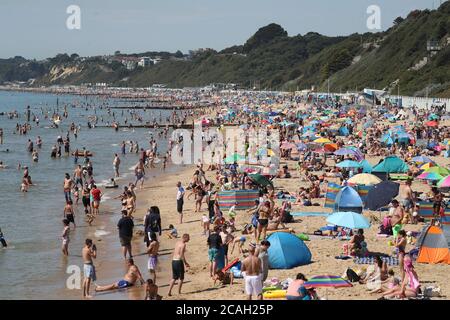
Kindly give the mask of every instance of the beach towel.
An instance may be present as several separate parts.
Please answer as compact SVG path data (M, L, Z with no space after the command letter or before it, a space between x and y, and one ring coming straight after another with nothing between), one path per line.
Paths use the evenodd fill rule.
M291 213L292 216L297 217L317 216L329 217L329 213L321 212L294 212L296 213Z
M367 257L358 257L354 259L354 263L359 264L374 264L375 257L374 256L371 256ZM397 257L387 256L381 257L381 258L387 265L391 266L395 266L399 265L399 261Z
M341 186L337 184L333 183L328 183L327 188L327 190L325 196L325 202L324 207L334 209L335 205L335 200L336 196L339 192L341 190Z

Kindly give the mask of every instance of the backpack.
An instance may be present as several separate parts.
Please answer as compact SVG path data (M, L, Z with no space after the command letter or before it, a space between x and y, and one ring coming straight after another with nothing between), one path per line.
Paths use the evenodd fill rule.
M347 278L350 282L356 282L360 281L360 277L356 274L356 272L349 268L348 268L346 272Z

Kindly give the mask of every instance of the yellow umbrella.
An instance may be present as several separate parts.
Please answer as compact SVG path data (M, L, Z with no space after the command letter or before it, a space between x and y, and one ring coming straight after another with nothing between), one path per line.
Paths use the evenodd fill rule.
M421 166L420 167L421 170L425 170L430 169L430 168L436 166L432 163L426 163Z
M332 143L331 142L329 139L325 138L320 138L313 141L316 143L324 144L328 143Z

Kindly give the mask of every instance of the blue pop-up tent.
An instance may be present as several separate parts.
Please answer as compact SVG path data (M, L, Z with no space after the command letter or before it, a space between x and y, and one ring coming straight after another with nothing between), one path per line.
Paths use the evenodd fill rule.
M292 234L284 232L275 232L266 239L270 242L270 246L268 250L269 258L269 268L274 269L289 269L310 263L312 255L310 251L303 241L296 236Z
M361 213L363 208L363 203L361 198L356 190L351 187L347 186L340 190L336 196L335 201L334 209L337 211L349 211Z
M408 165L401 159L395 156L388 156L381 162L373 168L372 172L394 173L404 173L408 171L409 169Z
M347 127L343 126L341 127L340 127L339 131L339 135L342 136L347 136L349 135L349 131Z
M373 169L369 162L365 159L360 162L360 165L361 163L363 169L363 173L371 173Z

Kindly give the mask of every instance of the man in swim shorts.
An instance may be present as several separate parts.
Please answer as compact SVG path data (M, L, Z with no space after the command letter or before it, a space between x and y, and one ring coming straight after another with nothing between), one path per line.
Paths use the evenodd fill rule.
M189 268L190 266L186 260L185 255L187 242L189 242L190 238L189 234L183 234L182 238L176 243L172 263L172 272L173 274L169 289L168 296L171 296L172 289L175 284L175 281L179 280L178 290L178 294L181 294L181 290L184 279L185 267Z
M97 250L95 245L91 239L85 239L85 245L82 250L82 254L84 265L84 269L83 267L84 272L83 291L83 298L92 298L89 294L90 285L92 281L96 281L95 267L93 264L93 259L95 259L97 255Z
M138 279L140 281L141 285L145 283L145 282L141 274L139 269L134 263L133 259L128 259L127 262L128 270L123 279L118 281L117 282L110 285L104 286L97 286L95 289L96 292L109 291L109 290L120 289L126 288L134 286Z
M260 275L261 273L261 260L255 255L256 245L250 243L249 250L249 256L243 260L242 266L241 270L244 275L245 283L245 290L248 300L252 300L252 296L255 295L258 300L262 300L262 283Z

